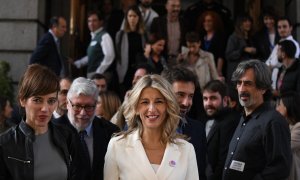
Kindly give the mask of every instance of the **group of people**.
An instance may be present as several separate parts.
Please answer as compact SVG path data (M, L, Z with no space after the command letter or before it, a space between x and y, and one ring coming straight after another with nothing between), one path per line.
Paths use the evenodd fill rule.
M66 32L67 24L63 17L53 17L50 22L50 29L41 40L32 55L29 65L19 83L17 101L19 105L19 111L13 113L8 99L0 97L0 179L102 179L106 180L127 179L229 180L236 179L299 179L300 115L297 110L300 104L300 66L298 66L299 46L292 36L292 25L288 18L283 17L278 19L272 12L267 11L262 15L265 28L253 34L252 19L248 16L243 16L237 19L234 32L229 36L230 27L224 28L223 24L229 23L227 18L230 13L219 4L209 0L194 5L187 9L182 19L179 15L181 7L180 0L166 0L167 15L159 16L151 7L151 0L141 0L139 5L135 5L134 1L122 1L124 9L107 17L97 11L90 11L87 16L88 27L91 32L91 39L86 56L74 61L66 61L60 49L60 40ZM87 77L69 78L68 62L79 68L87 66ZM10 121L11 116L21 112L19 120ZM194 24L186 24L186 17L196 20Z

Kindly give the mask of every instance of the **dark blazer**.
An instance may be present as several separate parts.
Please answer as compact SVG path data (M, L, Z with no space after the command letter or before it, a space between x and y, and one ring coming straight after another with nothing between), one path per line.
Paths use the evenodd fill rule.
M284 76L282 82L282 84L279 90L280 92L280 94L290 91L294 91L298 93L300 93L300 62L299 60L295 60L291 66L287 68ZM283 71L283 65L279 70L278 76L277 80L278 80L282 71ZM278 81L277 81L276 86L278 82Z
M153 33L157 34L161 36L168 42L168 38L167 23L167 16L165 15L166 16L158 17L154 18L152 23L151 25L150 32ZM181 46L185 44L185 35L186 33L185 24L182 18L179 18L180 29L181 35L180 42ZM167 44L169 43L165 43L164 54L165 55L167 55L167 51L168 49ZM180 52L180 49L178 49L178 52Z
M28 64L32 64L37 63L45 66L51 69L55 74L59 76L61 72L62 68L63 70L63 75L68 75L67 69L68 69L64 59L62 57L59 53L58 50L56 43L54 39L54 38L50 32L47 32L42 38L39 42L30 59L30 63Z
M92 127L93 129L93 161L92 170L89 170L84 167L88 167L83 162L82 168L85 168L87 172L86 175L86 180L102 180L103 178L104 159L107 149L108 144L113 134L114 133L119 131L119 128L115 125L108 121L101 118L95 117L93 121ZM54 123L65 125L72 129L75 134L76 132L78 139L79 137L77 131L70 123L67 116L65 115L55 120L54 121L53 119Z
M226 159L228 150L229 144L237 126L241 115L236 111L229 109L225 108L216 118L215 116L215 122L210 131L207 137L207 143L208 163L210 168L208 173L207 174L208 180L221 180L222 178L222 174Z
M205 128L202 122L197 121L193 119L186 117L187 123L182 125L182 133L190 138L188 141L192 144L193 144L195 150L197 161L198 171L199 175L199 179L204 180L206 180L205 170L206 166L206 156L207 152Z

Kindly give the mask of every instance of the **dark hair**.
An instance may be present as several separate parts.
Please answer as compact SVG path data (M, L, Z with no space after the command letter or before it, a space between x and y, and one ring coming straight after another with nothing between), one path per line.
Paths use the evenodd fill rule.
M290 19L286 16L282 16L278 18L277 23L277 25L279 21L287 21L290 26L293 26Z
M49 22L49 27L50 29L54 27L57 27L59 24L59 19L66 19L64 17L60 16L55 16L51 18Z
M145 73L148 74L151 72L151 67L150 69L149 64L145 63L139 63L136 67L136 71L139 69L143 69L147 72Z
M244 35L244 33L242 29L241 28L241 27L243 23L243 22L250 21L252 23L253 23L253 19L248 15L246 15L248 14L237 17L235 24L235 32L239 37L244 38L245 38ZM251 36L252 36L253 30L253 26L250 31L247 33Z
M293 58L295 57L296 49L296 45L292 42L294 41L288 40L285 40L281 41L277 44L280 46L280 50L286 54L288 58Z
M107 80L107 79L105 75L98 73L94 74L91 78L91 80L97 79L95 80L104 79L106 82Z
M177 81L190 82L191 82L196 86L194 87L199 87L199 85L197 77L192 71L182 66L174 66L174 67L167 69L163 70L161 74L164 78L165 78L172 84Z
M251 69L253 69L255 77L255 83L257 88L259 89L266 90L266 91L264 94L264 99L265 101L270 99L272 95L271 91L272 89L272 83L271 74L270 70L266 64L261 61L257 60L253 59L255 60L250 60L241 62L237 67L235 71L233 72L231 80L236 84L237 81L245 74L246 70Z
M7 104L7 100L8 101L10 100L6 97L2 96L0 96L0 116L3 111L4 111Z
M46 95L51 93L58 92L60 88L59 83L59 79L57 75L52 71L46 67L38 64L31 64L33 65L29 65L21 79L19 83L18 99L21 100L25 100L33 96L40 95Z
M159 41L160 40L165 40L167 39L160 34L158 33L152 33L148 35L148 43L152 45Z
M189 42L193 43L198 42L196 43L200 42L200 38L198 33L194 32L190 32L186 33L186 34L185 38L186 42Z
M87 16L89 19L90 16L95 15L97 16L99 21L102 21L104 18L104 16L101 11L91 10L93 11L89 11Z
M203 92L205 91L214 92L218 92L221 96L223 98L228 95L228 91L227 87L224 83L219 80L213 80L209 81L205 86L204 85Z
M276 12L276 10L272 7L269 6L263 9L263 11L262 16L261 14L262 21L264 17L270 17L274 19L275 21L275 23L278 19L278 12Z
M300 121L300 113L299 109L300 103L300 97L299 93L292 91L288 91L290 92L283 93L279 98L279 100L281 100L283 104L286 108L287 112L287 117L291 124L293 125Z

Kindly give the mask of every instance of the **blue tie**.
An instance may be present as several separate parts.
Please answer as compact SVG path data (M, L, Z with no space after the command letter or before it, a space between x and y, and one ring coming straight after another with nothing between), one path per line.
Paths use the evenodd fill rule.
M84 138L85 138L85 137L87 134L86 130L83 130L79 132L80 141L82 146L83 151L83 155L84 161L85 159L88 163L89 167L91 167L90 158L88 148Z

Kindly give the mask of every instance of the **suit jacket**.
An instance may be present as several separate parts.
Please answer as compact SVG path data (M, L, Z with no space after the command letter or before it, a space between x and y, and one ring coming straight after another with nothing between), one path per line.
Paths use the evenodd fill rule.
M104 176L104 180L116 180L121 179L129 180L133 179L154 180L198 180L197 164L195 158L195 152L193 146L185 140L175 139L178 144L168 143L164 153L163 159L156 173L153 169L148 159L143 147L138 131L134 131L125 138L120 138L123 136L113 137L109 143L107 153L105 157Z
M190 118L186 117L187 123L183 125L182 126L182 133L190 138L189 141L194 147L195 149L196 156L198 169L199 179L204 180L206 180L205 170L206 168L206 163L207 147L207 143L205 131L205 127L204 127L203 123Z
M83 161L82 166L86 171L85 179L88 180L99 180L103 179L103 173L104 159L107 148L107 146L111 138L112 134L119 131L119 129L117 126L102 118L95 117L93 121L92 127L93 129L93 162L92 169L90 170L85 167L89 167L86 164L87 161ZM76 138L80 139L76 129L72 126L68 119L69 118L65 115L57 119L53 120L55 124L56 123L64 125L72 129L73 132L77 134Z
M229 145L230 142L234 132L239 122L240 117L240 113L237 112L228 108L229 109L225 108L216 118L215 116L215 122L210 131L207 137L207 142L208 162L210 168L212 168L208 170L212 171L207 173L208 180L221 180L222 178L222 174L226 159Z
M291 147L293 158L290 175L288 179L289 180L294 180L299 179L300 175L300 139L300 124L299 122L292 126L290 126L291 134Z
M63 71L63 75L68 75L66 62L62 59L62 57L58 51L58 49L55 41L54 38L50 32L47 32L42 38L39 42L30 59L30 63L28 64L32 64L37 63L45 66L52 70L55 74L59 76L61 73L61 71Z
M168 37L167 20L167 16L161 16L163 17L158 17L154 18L152 23L151 25L150 32L152 33L161 35L166 41L167 42L168 42ZM179 18L180 30L181 34L180 41L180 47L185 44L185 35L186 33L185 24L182 18ZM165 47L163 53L166 57L168 48L167 45L168 43L165 43ZM180 49L178 49L178 52L180 52Z

